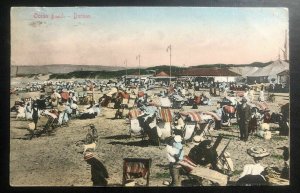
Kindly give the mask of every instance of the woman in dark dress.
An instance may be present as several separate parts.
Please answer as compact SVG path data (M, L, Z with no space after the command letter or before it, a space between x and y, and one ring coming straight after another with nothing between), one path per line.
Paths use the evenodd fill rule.
M91 165L91 179L93 183L93 186L107 186L107 182L106 178L110 177L108 175L108 174L107 170L103 164L99 160L94 157L93 153L89 152L84 155L84 159L87 163Z
M37 128L37 124L39 116L38 117L38 112L39 110L37 102L34 102L32 106L32 113L33 111L32 117L33 121L35 124L35 130Z

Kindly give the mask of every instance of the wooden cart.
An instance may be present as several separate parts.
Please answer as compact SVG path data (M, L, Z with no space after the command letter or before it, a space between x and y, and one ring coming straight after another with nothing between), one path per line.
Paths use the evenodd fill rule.
M151 167L152 159L150 158L124 158L123 161L123 176L122 185L125 186L129 182L127 181L133 180L133 181L138 178L142 178L146 180L146 182L145 186L149 186L150 169Z

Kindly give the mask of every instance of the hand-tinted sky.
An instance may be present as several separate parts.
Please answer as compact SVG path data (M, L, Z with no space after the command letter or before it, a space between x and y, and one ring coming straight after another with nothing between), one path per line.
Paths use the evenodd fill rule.
M129 66L138 66L137 55L141 54L141 66L169 65L169 53L165 50L171 43L172 47L172 65L184 66L219 63L231 63L235 64L256 62L254 61L265 62L277 59L280 49L284 47L285 32L288 28L288 10L284 8L226 8L164 7L157 8L135 7L84 7L62 8L30 8L20 7L11 9L11 65L75 64L108 65L124 66L125 58ZM74 13L84 15L89 18L74 18ZM52 14L64 17L52 19ZM48 18L35 18L42 17L48 16Z

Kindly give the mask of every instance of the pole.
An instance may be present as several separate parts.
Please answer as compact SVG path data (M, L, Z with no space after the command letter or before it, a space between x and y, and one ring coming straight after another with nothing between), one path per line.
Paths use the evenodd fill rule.
M169 85L171 85L171 46L170 44L167 48L167 53L170 48L170 71L169 76L170 74L170 80Z
M171 86L171 44L170 47L170 83L169 83Z
M140 54L135 58L139 60L139 83L138 86L141 82L141 78L140 69Z
M125 85L126 87L127 77L127 60L124 61L126 62L124 62L126 66L126 72L125 81Z
M140 54L139 56L139 79L141 75L140 72Z
M285 37L284 50L285 48L284 57L285 61L287 61L287 30L285 30Z

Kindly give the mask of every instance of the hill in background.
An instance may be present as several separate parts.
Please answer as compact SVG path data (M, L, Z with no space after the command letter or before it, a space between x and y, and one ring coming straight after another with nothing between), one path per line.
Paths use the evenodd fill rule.
M105 79L118 77L126 75L126 70L124 67L106 66L84 65L46 65L44 66L11 66L11 76L16 76L17 73L19 77L20 76L33 76L39 74L50 74L50 79L59 79L82 78L89 78L93 79L98 78ZM188 67L189 68L221 68L244 67L264 67L272 63L272 61L264 63L256 62L249 64L207 64ZM152 74L150 75L163 71L169 74L170 70L170 66L166 65L153 66L155 67L141 68L140 71L140 75ZM183 71L186 67L171 66L171 72L173 76ZM136 68L127 69L127 75L138 75L140 70Z
M12 65L11 68L11 76L21 75L40 74L63 74L72 72L77 71L112 71L125 69L124 67L112 66L106 66L86 65L76 65L66 64L60 65L56 64L54 65L50 65L36 66L32 65L24 66L16 66Z

